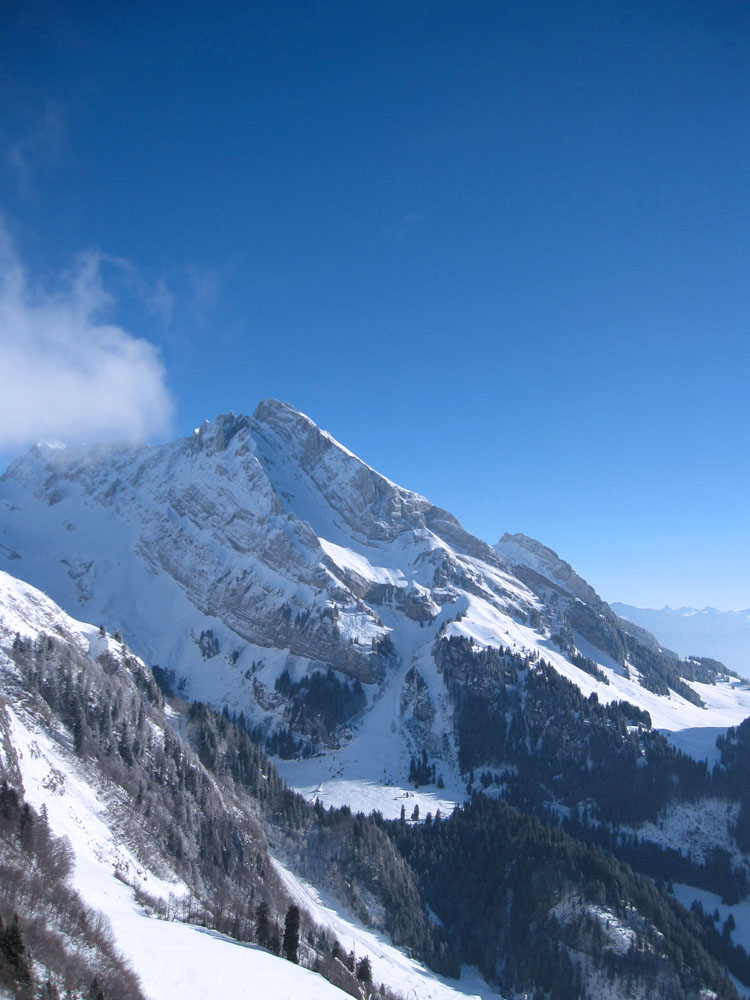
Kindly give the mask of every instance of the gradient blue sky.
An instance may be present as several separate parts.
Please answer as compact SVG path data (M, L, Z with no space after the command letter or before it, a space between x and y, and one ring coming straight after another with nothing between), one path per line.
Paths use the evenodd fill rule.
M250 411L268 395L292 402L383 473L451 510L471 531L493 542L506 530L531 534L557 550L607 598L639 605L750 607L749 452L750 190L750 4L740 0L639 2L278 2L115 4L10 2L0 36L0 260L6 275L0 298L0 419L4 459L40 436L93 439L130 433L156 441L183 434L222 411ZM70 407L53 398L59 372L68 378Z

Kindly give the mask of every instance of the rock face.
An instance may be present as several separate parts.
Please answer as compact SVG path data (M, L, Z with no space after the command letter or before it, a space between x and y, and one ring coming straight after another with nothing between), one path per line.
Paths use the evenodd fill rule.
M563 591L594 607L602 607L603 603L592 587L578 575L568 563L563 560L552 550L536 540L520 533L513 534L505 533L494 547L496 553L514 566L515 570L529 576L533 574L549 583L554 583Z
M432 656L435 642L455 634L483 646L506 646L543 656L576 678L577 635L622 667L631 653L624 625L570 566L541 544L521 535L504 536L494 549L465 531L453 516L379 474L288 404L267 399L252 416L227 414L205 423L188 438L155 447L119 445L65 449L39 445L13 463L0 479L0 568L12 570L85 618L121 628L149 662L173 671L187 696L243 710L268 732L294 724L292 704L278 686L285 671L292 689L310 675L332 668L344 683L369 686L368 706L391 684L404 685L406 672L415 666L430 689L428 699L407 697L410 719L420 722L424 745L443 746L452 738L452 722ZM362 701L341 695L348 705Z

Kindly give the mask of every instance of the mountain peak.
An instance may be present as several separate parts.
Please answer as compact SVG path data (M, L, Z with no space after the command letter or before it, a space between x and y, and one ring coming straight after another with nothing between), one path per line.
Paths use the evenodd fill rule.
M312 426L317 426L312 419L287 402L278 400L274 398L268 398L261 401L257 406L252 418L261 423L270 422L274 423L286 421L296 422L301 420Z
M253 421L262 427L270 429L279 437L288 441L297 440L303 445L304 457L307 463L332 447L350 459L354 459L359 466L375 471L328 432L319 427L311 418L288 403L269 398L260 402L253 415Z
M200 427L193 432L192 443L197 447L208 454L224 451L235 436L242 430L248 427L250 423L250 418L244 414L236 415L232 410L228 413L219 415L212 421L204 420Z
M602 604L601 600L592 587L574 571L571 565L565 561L553 550L540 542L521 533L505 533L494 548L498 555L515 567L521 566L533 571L562 587L573 596L596 606Z

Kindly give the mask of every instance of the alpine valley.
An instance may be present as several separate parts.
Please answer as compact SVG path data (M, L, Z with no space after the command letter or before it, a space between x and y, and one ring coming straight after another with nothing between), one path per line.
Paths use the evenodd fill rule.
M639 626L620 618L568 564L536 540L506 533L494 547L468 533L452 515L380 475L290 405L268 400L251 416L224 415L170 445L67 448L40 442L0 477L0 884L0 997L298 998L370 997L463 998L734 998L750 988L750 689L715 658L679 658Z

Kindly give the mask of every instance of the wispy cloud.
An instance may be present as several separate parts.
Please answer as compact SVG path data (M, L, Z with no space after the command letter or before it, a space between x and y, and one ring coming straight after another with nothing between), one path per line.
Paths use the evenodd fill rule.
M165 370L155 345L108 321L117 305L102 276L102 263L107 259L96 253L84 254L53 291L33 287L6 232L0 228L0 449L12 450L48 436L71 442L117 439L143 440L168 430L173 405L166 385ZM154 310L172 310L168 289L156 288Z

